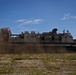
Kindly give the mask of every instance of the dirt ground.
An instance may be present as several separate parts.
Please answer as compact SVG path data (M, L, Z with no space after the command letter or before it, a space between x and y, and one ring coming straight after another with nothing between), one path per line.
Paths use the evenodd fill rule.
M72 53L74 54L69 54L65 53L67 54L0 54L0 75L76 75L76 54Z

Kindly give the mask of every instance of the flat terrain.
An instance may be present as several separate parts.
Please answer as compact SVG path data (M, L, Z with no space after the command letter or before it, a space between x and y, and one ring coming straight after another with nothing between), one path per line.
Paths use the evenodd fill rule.
M76 54L72 53L74 54L68 53L70 54L64 53L66 54L0 54L0 75L76 75Z

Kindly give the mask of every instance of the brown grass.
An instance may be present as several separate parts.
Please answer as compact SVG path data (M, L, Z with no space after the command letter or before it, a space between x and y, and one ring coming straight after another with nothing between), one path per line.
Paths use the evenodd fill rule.
M24 53L28 54L26 53L31 54L37 53L35 54L44 53L67 53L69 51L64 47L55 47L57 46L53 47L55 46L51 47L48 47L42 46L39 44L18 44L14 43L16 44L12 43L14 44L8 43L1 43L0 46L0 54L26 54Z
M46 53L45 52L42 47L38 44L37 45L33 44L34 45L30 44L6 44L2 43L1 45L0 43L0 53L5 54L5 53L8 54L8 53L11 54L18 54L31 53L44 53L42 52Z

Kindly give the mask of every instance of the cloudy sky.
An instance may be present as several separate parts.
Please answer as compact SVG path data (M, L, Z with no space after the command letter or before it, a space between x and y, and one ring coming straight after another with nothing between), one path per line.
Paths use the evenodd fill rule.
M52 30L53 28L57 28L58 29L58 33L63 31L65 28L66 32L68 29L75 38L76 36L76 0L0 0L0 28L6 27L10 27L10 28L13 34L14 33L20 33L25 31L29 31L44 32L48 31L48 32Z

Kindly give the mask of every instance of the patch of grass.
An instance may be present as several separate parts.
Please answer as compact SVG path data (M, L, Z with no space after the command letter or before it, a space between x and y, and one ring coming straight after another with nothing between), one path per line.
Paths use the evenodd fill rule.
M13 72L12 69L13 68L5 67L1 69L0 70L0 74L8 74Z
M76 75L76 72L72 72L74 73L70 73L67 75Z

